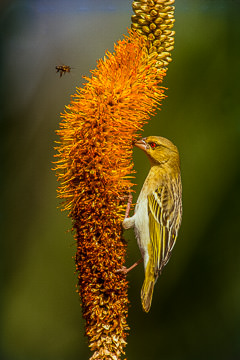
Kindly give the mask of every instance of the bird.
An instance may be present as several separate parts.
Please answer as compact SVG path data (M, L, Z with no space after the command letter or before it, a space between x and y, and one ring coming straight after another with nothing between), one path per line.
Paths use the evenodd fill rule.
M150 310L154 287L156 282L164 267L168 262L177 238L182 218L182 189L179 153L177 147L169 140L163 137L157 136L149 136L136 141L134 145L144 151L150 161L150 170L143 185L134 209L134 215L130 217L126 214L122 224L124 229L134 228L135 234L142 258L129 269L134 268L142 259L144 264L145 276L141 291L141 300L143 309L146 313Z

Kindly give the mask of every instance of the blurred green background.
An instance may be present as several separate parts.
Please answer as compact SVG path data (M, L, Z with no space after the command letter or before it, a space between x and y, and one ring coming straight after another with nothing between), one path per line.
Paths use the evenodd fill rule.
M64 360L87 359L89 355L78 296L75 292L74 240L69 230L70 222L66 214L57 209L59 202L56 198L56 177L51 169L54 151L55 130L58 126L60 113L68 103L77 86L82 84L82 75L89 75L89 70L95 68L97 59L103 57L106 49L112 51L114 42L118 40L130 25L131 0L20 0L0 2L0 15L1 64L0 68L1 94L2 195L1 278L1 336L0 359L13 360ZM128 359L194 360L235 360L240 359L240 249L239 232L240 172L239 168L240 150L240 28L239 24L240 0L176 0L176 42L173 57L164 85L169 88L160 112L145 128L144 135L160 135L170 138L178 147L181 155L183 190L183 221L178 240L171 259L157 283L150 313L146 314L141 310L140 291L143 279L142 265L129 274L129 295L131 303L129 314L130 333L126 350ZM137 173L137 194L149 168L148 161L139 149L134 149L134 160ZM125 236L129 241L127 264L131 264L139 258L139 249L130 230ZM55 72L55 65L70 64L72 71L61 78Z

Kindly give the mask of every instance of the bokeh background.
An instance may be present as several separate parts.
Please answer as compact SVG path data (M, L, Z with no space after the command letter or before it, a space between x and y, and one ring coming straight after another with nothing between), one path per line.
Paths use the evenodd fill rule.
M89 355L78 296L75 292L74 244L72 234L67 231L71 225L66 214L57 209L59 202L56 198L56 177L51 169L54 152L55 131L58 127L59 115L70 101L70 97L82 83L82 75L89 75L89 70L95 68L96 60L104 56L105 50L113 51L113 45L130 26L131 0L13 0L0 2L0 19L1 63L0 67L1 97L1 165L2 197L1 276L1 336L0 359L11 360L64 360L87 359ZM127 353L128 359L195 360L240 360L240 243L239 234L240 172L239 168L240 152L240 28L239 24L240 0L176 0L176 41L173 59L164 83L168 90L162 109L145 128L144 135L160 135L170 138L178 147L181 155L184 215L180 234L171 259L157 283L150 314L141 312L140 291L143 279L143 269L141 265L129 274L129 294L131 305L129 312L130 335L128 339ZM134 149L134 158L138 193L149 168L148 162L139 149ZM126 235L129 242L127 263L131 264L139 258L139 249L130 230ZM70 64L72 71L61 78L55 72L55 65Z

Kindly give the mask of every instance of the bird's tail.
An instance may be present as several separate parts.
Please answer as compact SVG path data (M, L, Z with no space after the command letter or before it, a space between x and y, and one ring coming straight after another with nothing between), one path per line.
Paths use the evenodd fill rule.
M141 291L141 296L142 306L144 311L147 312L150 310L152 299L155 282L156 280L154 274L152 274L148 271L147 270L145 274L145 278Z

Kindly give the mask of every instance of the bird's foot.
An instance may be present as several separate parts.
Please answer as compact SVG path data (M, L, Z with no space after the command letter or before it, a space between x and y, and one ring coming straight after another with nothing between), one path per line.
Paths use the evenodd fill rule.
M125 215L125 219L129 217L129 215L130 211L133 198L132 193L131 193L129 188L129 193L127 205Z
M124 266L122 266L122 268L115 271L118 273L120 273L124 275L127 275L128 273L129 272L134 268L140 263L144 260L141 258L131 266L128 268Z
M116 273L121 273L119 274L127 275L127 274L129 271L130 270L126 267L124 266L120 269L116 270Z

